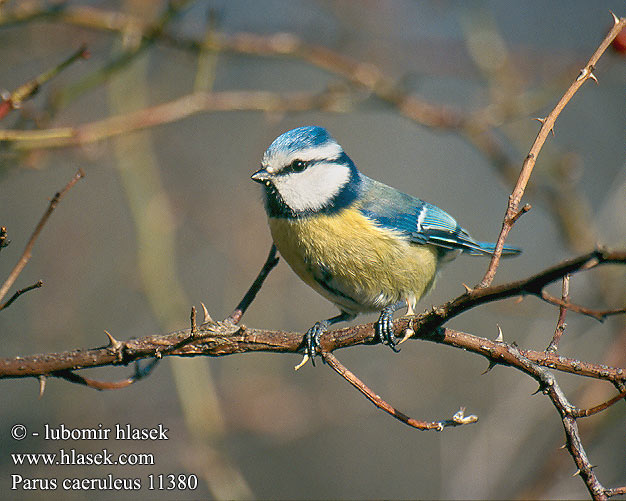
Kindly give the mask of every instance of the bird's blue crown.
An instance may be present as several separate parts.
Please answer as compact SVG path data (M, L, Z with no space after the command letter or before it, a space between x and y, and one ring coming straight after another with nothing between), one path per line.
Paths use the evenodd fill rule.
M279 153L284 155L288 155L304 149L319 147L329 143L337 143L325 128L317 126L303 126L286 132L276 138L270 145L265 153L264 158L268 159Z

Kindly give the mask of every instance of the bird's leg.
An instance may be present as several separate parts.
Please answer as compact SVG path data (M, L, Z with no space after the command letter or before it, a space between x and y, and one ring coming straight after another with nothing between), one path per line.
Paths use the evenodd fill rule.
M379 318L375 326L376 333L379 338L381 343L387 345L395 352L399 352L399 350L396 346L396 340L393 331L393 314L400 309L407 305L406 299L385 307L381 312Z
M304 338L305 352L310 358L314 365L314 358L318 351L321 351L320 342L320 336L332 325L339 322L353 320L357 315L345 312L344 312L332 318L316 322L306 333Z

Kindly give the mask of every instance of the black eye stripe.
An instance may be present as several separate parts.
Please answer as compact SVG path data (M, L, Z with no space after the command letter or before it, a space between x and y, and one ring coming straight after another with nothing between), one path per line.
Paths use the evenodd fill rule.
M303 171L307 169L313 162L309 161L305 161L298 159L294 159L291 163L284 167L278 174L281 175L285 175L293 173L298 173Z

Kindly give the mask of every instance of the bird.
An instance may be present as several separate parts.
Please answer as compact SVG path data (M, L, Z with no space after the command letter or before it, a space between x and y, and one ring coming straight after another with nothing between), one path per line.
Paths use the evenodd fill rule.
M303 126L283 133L272 142L263 155L260 168L250 178L263 186L264 205L273 242L279 252L299 278L339 309L340 315L319 321L306 331L302 348L311 360L321 351L320 338L335 323L353 320L359 313L380 312L374 329L379 342L396 351L398 342L393 331L393 313L406 306L411 313L418 300L431 290L442 265L461 254L492 256L496 244L477 241L446 212L434 205L370 178L359 171L355 164L325 128L318 126ZM513 256L522 252L518 247L504 246L502 256Z

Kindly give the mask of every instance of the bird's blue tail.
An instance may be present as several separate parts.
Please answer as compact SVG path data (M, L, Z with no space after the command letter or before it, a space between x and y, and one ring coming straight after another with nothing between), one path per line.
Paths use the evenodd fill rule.
M503 247L502 256L505 257L510 257L518 255L522 252L522 249L512 246L506 245ZM477 242L480 248L480 250L487 254L493 254L495 247L495 243L483 242Z

